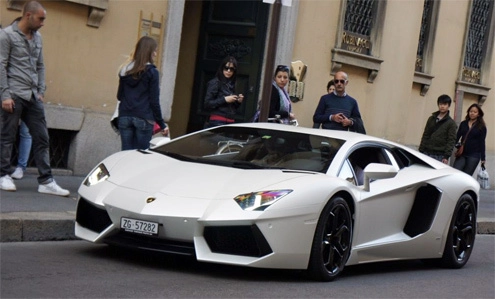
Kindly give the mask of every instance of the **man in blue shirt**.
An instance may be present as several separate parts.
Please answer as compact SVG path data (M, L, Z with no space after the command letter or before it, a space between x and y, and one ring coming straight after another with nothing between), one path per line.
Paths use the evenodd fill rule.
M34 0L25 4L20 20L0 31L0 90L2 126L0 141L1 145L0 166L0 189L7 191L17 191L11 176L11 166L10 161L20 119L24 121L27 126L32 137L33 145L33 156L39 172L38 183L39 183L38 192L62 196L68 196L71 192L62 188L54 181L51 170L49 154L49 138L43 104L43 99L45 88L45 71L42 50L42 38L38 31L44 24L46 12L42 5Z
M346 93L345 89L348 83L348 76L344 71L340 71L335 74L334 78L335 88L334 92L322 96L315 111L313 118L313 123L322 123L322 129L347 130L361 133L365 133L361 118L357 101Z

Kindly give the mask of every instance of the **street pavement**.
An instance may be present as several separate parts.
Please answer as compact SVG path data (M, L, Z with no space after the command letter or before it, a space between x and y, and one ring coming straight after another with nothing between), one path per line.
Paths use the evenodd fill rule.
M75 213L78 195L77 191L84 178L80 176L63 175L63 171L59 176L55 173L54 178L60 186L70 191L70 196L64 197L37 193L38 184L34 172L28 172L22 180L14 180L18 191L12 192L0 190L0 230L1 242L37 241L60 240L68 240L75 239L74 230ZM480 204L478 214L478 234L495 234L495 190L482 190L480 192Z

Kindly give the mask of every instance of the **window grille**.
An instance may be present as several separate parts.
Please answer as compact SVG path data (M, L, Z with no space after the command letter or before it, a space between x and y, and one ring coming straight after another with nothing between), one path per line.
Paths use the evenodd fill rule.
M472 9L466 45L464 62L464 66L473 69L480 70L482 65L484 53L486 50L490 20L493 2L493 0L473 0Z
M433 0L425 0L424 5L420 30L420 33L418 43L417 56L416 71L424 72L424 54L426 50L426 46L429 36L430 29L433 4Z
M50 164L52 168L63 169L68 169L68 157L69 153L70 145L77 132L73 131L54 129L49 129L50 145ZM11 166L17 166L18 151L19 139L18 135L16 142L14 145L11 161ZM36 165L31 150L30 156L28 162L28 167L36 167Z
M373 12L374 8L375 0L348 0L346 9L344 27L344 31L348 31L359 34L365 36L370 36L373 24L373 19L374 15Z
M342 0L344 11L340 16L338 36L335 47L332 50L332 64L330 73L334 74L341 69L343 64L351 65L368 70L368 83L373 83L380 69L380 66L383 61L380 57L380 52L387 0Z

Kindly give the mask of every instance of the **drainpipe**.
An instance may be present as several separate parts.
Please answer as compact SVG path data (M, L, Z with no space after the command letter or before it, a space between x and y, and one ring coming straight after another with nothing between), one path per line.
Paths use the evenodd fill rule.
M261 101L260 110L259 122L266 122L268 118L270 102L270 98L273 78L272 79L272 74L274 70L275 59L276 51L276 47L278 36L279 23L281 10L281 0L276 0L274 4L273 4L268 43L264 75L264 81L262 92L262 97Z

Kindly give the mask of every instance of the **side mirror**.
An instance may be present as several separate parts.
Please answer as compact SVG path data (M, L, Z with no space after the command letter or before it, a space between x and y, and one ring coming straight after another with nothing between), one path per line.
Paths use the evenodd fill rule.
M398 172L398 170L395 166L387 164L375 163L370 163L365 167L364 172L364 190L369 192L370 188L370 181L373 180L386 179L395 177Z

